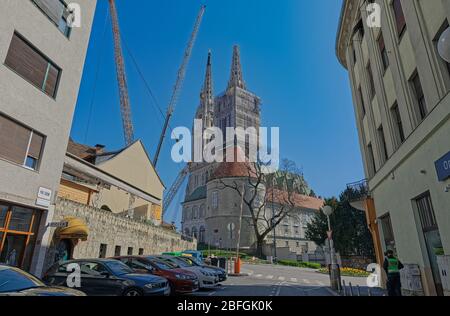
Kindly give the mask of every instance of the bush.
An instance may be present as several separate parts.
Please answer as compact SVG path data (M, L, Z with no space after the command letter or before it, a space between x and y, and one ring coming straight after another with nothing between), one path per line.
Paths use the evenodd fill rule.
M306 262L301 262L293 260L278 260L278 264L288 266L299 267L303 268L320 269L321 267L322 266L318 263Z

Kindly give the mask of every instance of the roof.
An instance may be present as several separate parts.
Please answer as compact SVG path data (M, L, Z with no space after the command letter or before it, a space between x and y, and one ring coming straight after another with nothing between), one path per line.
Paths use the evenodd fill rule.
M199 200L204 199L207 197L207 188L206 186L202 186L202 187L197 188L191 195L186 198L184 202L190 202Z
M294 193L291 198L297 208L304 208L319 211L324 204L324 200L300 194ZM284 205L283 204L288 201L288 192L275 189L272 195L272 189L268 189L267 196L267 202L273 202Z

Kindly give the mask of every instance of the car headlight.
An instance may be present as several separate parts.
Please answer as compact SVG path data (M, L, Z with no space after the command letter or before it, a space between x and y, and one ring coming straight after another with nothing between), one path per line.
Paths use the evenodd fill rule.
M178 279L187 280L189 279L189 276L182 274L177 274L174 276Z
M145 287L151 289L157 288L159 285L156 283L152 284L146 284Z

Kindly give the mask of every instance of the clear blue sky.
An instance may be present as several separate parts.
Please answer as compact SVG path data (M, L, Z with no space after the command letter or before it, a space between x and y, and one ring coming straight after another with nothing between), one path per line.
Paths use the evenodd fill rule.
M262 98L262 126L280 126L281 156L295 161L303 169L306 179L317 194L324 196L338 195L348 183L364 178L347 73L335 57L335 39L342 1L323 1L287 0L206 0L207 9L188 70L184 87L171 126L191 126L195 110L199 103L199 94L203 80L208 49L212 49L215 93L220 93L225 89L229 76L233 43L240 45L244 77L249 89ZM119 13L122 34L165 113L166 108L185 47L201 2L197 0L116 0ZM99 143L111 150L121 148L124 144L115 71L110 19L104 35L105 15L109 3L105 0L99 0L71 135L77 141L93 145ZM162 125L162 119L137 72L130 57L124 49L135 136L142 139L150 155L155 152ZM164 146L158 169L165 184L169 188L181 167L170 160L170 135ZM90 124L90 105L94 89L98 59L100 64ZM181 201L183 190L173 203Z

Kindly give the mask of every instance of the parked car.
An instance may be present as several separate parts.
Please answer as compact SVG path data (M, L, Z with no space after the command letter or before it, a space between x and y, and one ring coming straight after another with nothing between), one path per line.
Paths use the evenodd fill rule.
M85 293L80 291L64 287L52 286L48 286L42 281L36 277L26 272L14 267L4 265L0 265L0 296L85 296Z
M188 264L192 266L197 266L207 268L212 270L215 271L218 276L220 282L226 281L227 277L227 272L223 269L219 267L208 265L199 260L194 257L186 256L180 256L178 258L184 261Z
M174 265L178 268L189 271L195 274L199 281L199 285L200 289L205 288L209 288L214 287L218 284L219 280L218 275L212 270L207 268L196 266L192 266L182 260L178 257L161 255L162 256L152 256L152 257Z
M88 295L93 296L161 296L170 294L170 289L168 281L164 278L157 276L148 274L138 273L120 261L111 259L83 259L79 260L72 260L55 264L47 273L43 278L46 283L50 285L67 285L67 278L71 272L67 272L69 264L78 264L81 272L81 285L80 289Z
M189 271L180 268L168 262L149 256L123 256L119 257L114 257L113 259L119 260L136 271L142 273L148 273L160 276L166 278L169 282L171 294L183 294L198 291L199 287L199 281L196 275Z

